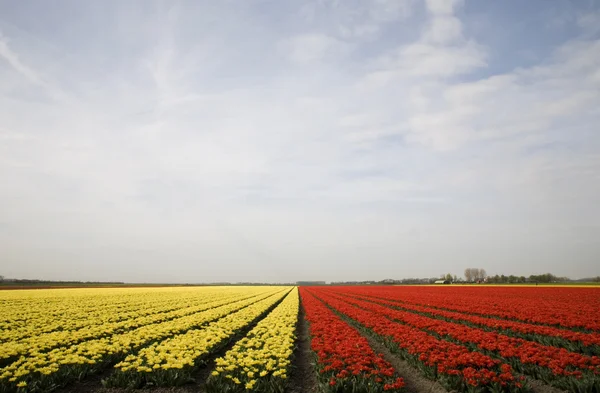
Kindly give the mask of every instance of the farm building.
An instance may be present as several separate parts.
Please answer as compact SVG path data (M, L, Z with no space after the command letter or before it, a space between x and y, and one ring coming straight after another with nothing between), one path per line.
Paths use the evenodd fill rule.
M438 280L433 283L435 284L451 284L451 281L447 280Z

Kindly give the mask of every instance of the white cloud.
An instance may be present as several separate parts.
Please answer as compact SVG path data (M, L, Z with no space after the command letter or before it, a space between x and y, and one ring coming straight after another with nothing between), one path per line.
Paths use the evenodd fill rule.
M462 75L487 66L487 56L485 48L473 40L466 40L462 33L462 23L453 13L455 9L461 2L457 1L444 1L432 0L427 2L427 7L429 11L429 19L418 41L400 46L379 58L372 66L378 70L368 77L376 84L378 79L387 84L395 75L401 78L407 75L444 78Z
M425 41L437 44L445 44L455 42L462 38L462 25L459 19L453 16L439 16L432 19L424 37Z
M111 10L121 16L112 30L109 18L97 17L108 33L82 44L59 28L64 24L75 30L82 27L65 18L54 22L52 31L42 30L9 42L18 29L0 40L0 178L0 243L11 266L2 274L25 276L28 270L53 278L132 279L144 268L144 279L157 281L171 270L182 272L174 280L226 278L236 271L236 279L302 280L302 271L321 271L324 279L370 278L374 268L386 276L435 275L471 258L495 261L510 257L515 269L554 244L553 271L561 275L559 260L574 249L575 234L560 244L555 235L591 225L600 218L597 206L600 141L594 127L600 120L598 57L600 42L587 35L569 38L531 65L495 68L497 50L471 37L458 15L462 2L428 1L425 21L412 11L413 2L377 1L369 2L315 2L302 8L306 19L280 22L277 15L265 15L249 6L232 11L226 3L171 10L166 18L161 10ZM397 22L414 25L417 37L396 37ZM401 259L420 262L407 274L389 268ZM54 52L39 51L31 41L53 41ZM596 248L589 244L578 268L581 272ZM131 40L137 27L148 33ZM341 262L349 273L340 273ZM96 63L88 58L109 60ZM374 261L365 269L364 260Z
M329 36L322 34L304 34L283 41L280 45L281 51L293 62L300 65L304 65L321 62L329 60L337 60L349 53L351 49L351 45Z
M308 22L321 27L331 35L338 38L346 40L371 41L377 39L385 28L406 19L412 15L414 6L419 3L414 0L404 0L400 1L388 0L344 1L329 0L325 1L309 1L301 7L300 13Z
M485 55L480 46L473 42L469 42L462 46L451 47L439 47L432 45L422 43L411 45L401 49L395 64L403 74L422 76L430 76L449 77L464 74L486 66Z
M0 31L0 57L2 58L20 74L25 77L28 81L37 85L44 86L45 84L38 74L32 69L27 66L21 62L17 53L16 53L10 48L8 40L7 41Z
M426 0L426 4L429 12L435 15L445 15L452 14L458 6L462 5L463 1L461 0Z
M583 59L572 47L592 49L598 42L573 42L559 49L558 53L571 53L570 58L559 54L555 62L529 70L515 70L514 72L472 82L440 85L429 91L430 99L434 104L423 107L411 116L412 132L416 133L421 141L427 141L440 148L455 148L461 144L482 139L514 137L518 135L549 132L562 118L581 119L577 122L588 123L590 111L597 106L599 99L597 92L598 84L592 81L595 69L581 65L593 64L594 51L590 50ZM566 74L564 70L579 70L576 72ZM436 100L435 96L443 97Z
M592 36L600 31L600 11L590 12L589 11L580 15L577 19L577 24L584 30L586 34Z

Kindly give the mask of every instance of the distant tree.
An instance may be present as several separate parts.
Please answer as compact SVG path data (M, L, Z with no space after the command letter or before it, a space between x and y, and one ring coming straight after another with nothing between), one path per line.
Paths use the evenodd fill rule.
M464 273L466 280L466 281L470 282L475 281L482 281L486 278L487 274L485 270L486 269L476 268L467 268Z
M539 276L537 275L530 275L528 279L529 279L530 282L538 282L539 280Z
M455 282L459 282L459 278L455 275L454 274L452 281Z
M473 273L471 268L466 268L464 272L465 278L467 282L471 282L473 279Z
M482 281L487 277L487 273L486 273L485 269L480 268L479 270L478 268L478 280Z
M0 275L0 282L3 282L4 280L4 276Z
M593 281L596 282L600 282L600 276L598 276L594 278Z
M447 281L448 281L452 282L453 280L453 278L451 274L449 273L445 275L444 279Z
M545 273L547 274L536 275L532 275L529 277L529 281L543 283L548 283L553 282L557 280L557 277L553 275L550 273Z

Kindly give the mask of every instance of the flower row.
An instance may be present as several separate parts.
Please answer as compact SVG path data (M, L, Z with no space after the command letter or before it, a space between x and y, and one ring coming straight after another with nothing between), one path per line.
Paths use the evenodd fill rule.
M230 350L222 357L215 360L216 367L207 381L207 391L212 392L238 392L255 391L263 393L272 393L284 391L291 363L296 336L295 332L298 319L299 305L299 297L298 290L294 289L277 307Z
M394 368L381 355L374 352L366 339L354 328L344 321L315 297L305 288L301 286L300 291L307 319L310 324L311 346L317 357L318 376L325 392L343 392L370 393L386 391L401 391L404 385L403 379L396 376Z
M97 371L111 363L120 360L128 354L149 343L167 338L210 323L267 298L281 298L287 289L268 287L263 287L260 295L251 298L222 305L194 314L160 323L148 325L122 333L82 342L76 345L62 346L47 352L32 353L27 357L22 357L13 363L0 370L0 392L8 392L15 391L17 387L30 390L43 389L49 386L58 385Z
M600 333L600 318L597 311L600 307L600 297L596 288L506 287L466 287L462 286L436 287L396 286L392 287L363 287L347 288L347 293L373 294L399 300L407 303L426 305L451 311L457 311L486 317L506 319L543 325L549 325L576 330L585 330Z
M27 356L32 353L43 352L59 346L72 345L86 340L95 339L123 332L144 326L163 322L193 314L241 300L253 296L247 293L243 295L224 296L219 294L206 296L201 300L196 300L197 304L187 307L180 308L164 312L160 307L150 308L154 313L135 317L130 315L130 318L116 322L110 322L102 323L102 319L90 319L88 326L73 331L63 330L39 334L16 341L11 341L0 344L0 364L20 356Z
M449 322L395 309L369 301L365 301L341 295L330 295L336 298L354 306L367 310L383 318L387 318L434 334L439 337L448 338L462 345L463 344L474 350L484 352L502 358L520 371L562 388L567 389L574 384L578 385L581 391L590 391L596 383L596 376L600 375L600 358L567 351L563 348L542 345L538 343L504 335L496 332L489 332L459 324ZM577 383L580 378L583 382Z
M50 333L72 332L82 329L88 329L92 326L131 321L133 319L154 314L159 312L164 313L198 305L212 299L248 295L253 288L244 288L202 287L200 288L159 288L78 289L43 291L16 291L2 294L4 298L0 306L3 317L0 321L0 342L13 342Z
M415 305L388 298L384 295L381 297L363 296L360 297L364 299L369 299L378 303L413 311L431 316L445 319L451 322L455 321L485 328L494 329L498 331L520 336L524 338L537 340L543 343L550 342L555 345L560 346L571 350L596 354L600 354L600 334L596 333L580 332L562 329L550 326L538 325L515 321L489 318L452 311L448 311L428 306Z
M287 293L280 292L275 295L269 297L228 315L203 327L190 330L185 333L177 335L143 348L136 354L127 356L125 360L115 365L115 372L105 381L105 385L111 387L119 387L138 388L146 385L163 386L174 386L183 384L190 381L193 372L206 360L208 356L224 347L243 329L272 309Z
M459 324L451 323L441 320L429 318L419 315L396 310L370 302L351 299L347 303L367 309L381 316L407 324L414 327L432 332L442 337L448 337L461 343L473 345L473 349L488 351L504 358L520 371L567 390L575 382L570 378L581 379L586 376L585 381L589 381L594 386L594 375L600 375L600 358L567 351L563 348L542 345L537 343L492 332L488 332ZM581 386L582 391L588 391L587 382Z
M376 312L358 307L321 290L311 289L316 295L332 308L347 316L378 336L395 352L421 370L426 377L437 380L448 389L455 389L459 391L468 391L475 389L479 391L502 392L518 392L522 390L521 379L515 375L510 365L480 353L474 352L461 345L442 340L413 327L396 323Z
M494 332L489 332L459 324L431 318L416 314L393 309L370 301L363 301L345 297L346 301L354 305L365 308L386 317L423 329L432 331L442 336L448 336L460 341L474 344L483 349L495 352L505 358L518 358L523 364L533 364L551 369L556 376L579 376L584 371L591 371L600 374L600 358L567 351L563 348L558 348L504 335Z

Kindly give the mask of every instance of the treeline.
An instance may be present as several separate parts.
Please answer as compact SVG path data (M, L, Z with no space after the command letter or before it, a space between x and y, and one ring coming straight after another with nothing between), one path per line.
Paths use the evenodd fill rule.
M294 283L268 283L246 282L222 282L200 283L130 283L119 281L60 281L33 279L21 279L7 278L0 275L0 285L7 287L43 287L47 286L58 287L74 287L99 286L152 287L175 286L181 287L194 286L270 286L274 285L291 286L297 285Z
M45 285L107 285L123 285L126 283L122 282L86 281L54 281L50 280L28 279L19 279L5 278L2 276L0 276L0 282L4 285L32 286Z
M377 280L359 281L334 281L325 285L337 285L341 286L354 285L411 285L434 284L440 278L434 277L431 278L415 278L393 279L386 279L378 281ZM441 277L444 278L444 276ZM456 276L453 277L456 278Z
M564 282L568 282L572 280L567 277L559 277L549 273L544 274L536 275L531 275L528 277L522 276L508 275L510 276L502 275L496 275L487 277L487 282L492 283L543 283Z

